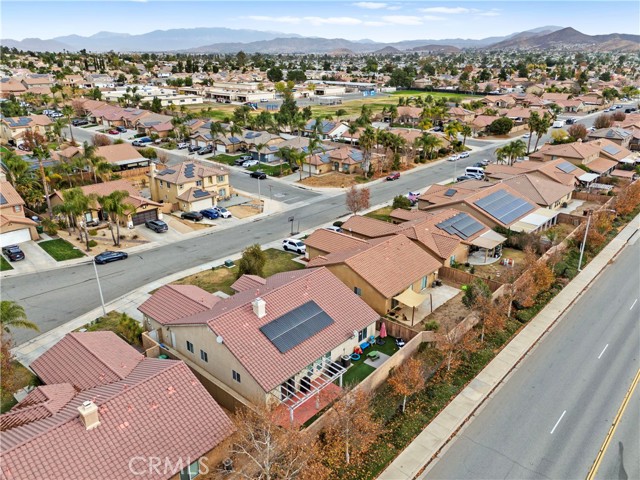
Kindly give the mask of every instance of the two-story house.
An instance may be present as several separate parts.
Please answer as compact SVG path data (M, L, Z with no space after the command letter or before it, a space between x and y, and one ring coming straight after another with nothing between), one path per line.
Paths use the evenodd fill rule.
M162 170L156 170L156 166L152 163L150 174L150 188L152 200L163 203L169 203L173 205L173 210L194 211L205 209L217 205L217 201L231 196L231 187L229 183L229 171L223 168L204 164L194 161L185 161L178 165Z
M0 119L0 137L3 142L7 142L12 141L18 144L22 142L26 132L29 131L45 136L50 129L52 122L50 118L45 115L30 115L32 116L14 117L4 117Z
M9 181L0 181L0 247L40 239L36 229L37 223L31 219L25 216L24 206L25 202Z

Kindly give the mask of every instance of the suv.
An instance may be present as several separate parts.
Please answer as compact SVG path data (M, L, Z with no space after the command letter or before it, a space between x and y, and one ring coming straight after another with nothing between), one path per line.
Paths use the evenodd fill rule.
M232 218L232 214L226 208L215 206L216 207L212 207L212 210L216 211L221 218Z
M191 152L196 152L202 149L204 147L196 145L192 145L188 147L188 151Z
M132 142L132 145L135 146L140 146L138 147L144 146L148 144L153 143L153 140L149 137L142 137Z
M266 179L267 177L266 173L258 170L250 173L250 177L253 178L260 179L258 180Z
M127 131L126 127L122 126L118 126L117 125L116 130L121 133L126 133Z
M150 220L145 222L145 226L150 229L156 232L157 233L167 232L168 230L168 226L164 221L160 220Z
M470 155L470 153L465 151L466 152L462 152L457 156L461 159L464 158L468 158Z
M18 245L11 245L9 246L2 247L2 253L11 261L19 261L25 259L25 255L24 254Z
M207 208L209 209L204 209L199 212L206 218L209 219L217 219L219 216L218 212L215 209L211 208Z
M293 238L290 238L283 240L282 244L285 251L292 251L296 252L300 254L304 254L306 252L306 248L305 244L301 241L297 239Z
M189 212L184 212L181 214L181 218L184 219L195 221L200 221L203 219L203 215L199 212L193 211Z
M181 149L179 150L185 149L189 147L189 143L187 142L181 142L177 144L177 149Z
M198 155L204 155L209 154L214 152L213 147L212 145L208 145L198 151Z

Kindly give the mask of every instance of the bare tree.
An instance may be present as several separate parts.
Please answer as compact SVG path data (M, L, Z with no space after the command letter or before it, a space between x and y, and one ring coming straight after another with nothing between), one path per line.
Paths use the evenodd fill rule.
M366 187L358 188L354 185L347 190L345 202L348 209L351 212L355 215L360 211L367 209L370 205L370 190Z
M420 391L424 388L425 382L425 370L422 362L414 358L409 358L393 372L393 375L389 378L388 382L395 393L403 396L402 411L404 414L406 407L406 403L407 397Z

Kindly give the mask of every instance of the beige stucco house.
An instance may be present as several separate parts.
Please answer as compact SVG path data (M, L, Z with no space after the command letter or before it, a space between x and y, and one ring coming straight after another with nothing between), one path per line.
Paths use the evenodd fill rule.
M31 219L25 216L25 202L9 181L0 181L0 247L26 242L30 240L38 240L39 236L36 230L37 223Z

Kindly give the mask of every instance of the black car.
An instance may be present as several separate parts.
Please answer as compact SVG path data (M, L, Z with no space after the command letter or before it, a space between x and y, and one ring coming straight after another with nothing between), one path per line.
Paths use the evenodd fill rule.
M267 177L266 173L263 172L258 170L259 171L254 171L250 173L250 177L255 178L262 180L262 179L266 179Z
M181 218L184 219L196 221L200 221L203 219L203 215L199 212L193 211L189 212L184 212L181 214Z
M167 232L168 230L168 226L164 221L160 220L150 220L145 222L145 226L150 229L156 232L157 233Z
M72 125L77 127L80 126L88 125L89 124L88 120L82 119L76 119L71 122Z
M124 127L122 126L118 126L117 125L116 130L121 133L126 133L127 131L128 130Z
M188 147L188 151L191 152L196 152L200 151L203 147L196 145L192 145Z
M128 255L126 252L114 251L106 251L102 253L95 256L94 260L96 264L104 264L120 260L128 259Z
M234 165L237 166L242 166L242 164L247 160L243 157L239 157L234 160Z
M2 253L11 261L19 261L25 259L25 256L19 246L15 245L9 245L11 246L6 246L2 248Z
M208 154L213 153L213 146L209 145L205 147L198 151L198 155L204 155Z

